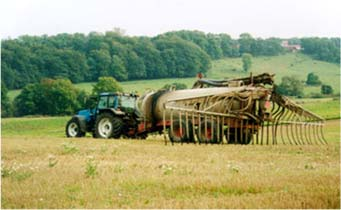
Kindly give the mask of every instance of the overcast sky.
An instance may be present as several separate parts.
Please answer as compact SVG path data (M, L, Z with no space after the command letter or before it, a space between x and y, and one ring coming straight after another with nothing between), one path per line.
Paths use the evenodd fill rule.
M273 36L283 38L309 36L341 36L341 0L209 0L110 0L1 0L0 5L0 34L2 38L15 38L21 35L40 35L45 34L52 35L60 33L74 33L78 32L85 33L92 31L104 32L117 27L125 29L127 35L142 35L153 36L168 31L185 29L216 33L226 33L235 38L244 32L249 32L255 37L261 37L265 38Z

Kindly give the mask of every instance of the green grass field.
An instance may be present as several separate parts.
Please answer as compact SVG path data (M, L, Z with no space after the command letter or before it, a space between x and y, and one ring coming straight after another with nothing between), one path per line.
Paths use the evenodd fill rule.
M313 72L317 74L322 82L333 86L335 94L340 92L340 65L314 60L307 56L297 53L290 53L281 56L263 57L259 57L253 58L253 64L251 70L254 74L267 72L276 74L276 83L280 84L282 76L289 76L293 75L305 82L308 73ZM240 77L243 76L249 76L249 73L242 72L242 62L240 58L227 58L223 59L212 61L212 68L207 72L207 77L216 79ZM189 87L191 87L197 78L171 78L169 79L144 80L121 82L121 84L126 92L136 91L140 94L142 94L149 89L158 89L162 87L166 84L170 84L174 82L184 83ZM74 85L77 87L88 92L92 92L92 87L94 83L82 83ZM320 93L320 87L312 87L306 86L304 92L308 96L312 93ZM13 90L8 92L11 100L12 100L19 94L21 90Z
M2 160L1 168L2 177L1 208L8 208L331 208L340 209L340 120L330 120L326 122L325 133L328 145L277 145L273 146L247 145L196 145L192 144L176 145L165 145L162 136L151 136L146 140L113 140L93 139L89 134L86 138L72 139L65 138L65 125L69 117L2 118L1 154ZM298 103L326 118L339 118L340 101L329 99L302 99Z

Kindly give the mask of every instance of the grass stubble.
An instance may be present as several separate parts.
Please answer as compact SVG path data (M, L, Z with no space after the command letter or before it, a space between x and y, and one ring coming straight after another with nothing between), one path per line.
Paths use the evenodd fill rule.
M151 136L147 141L127 140L102 140L89 138L79 139L69 139L58 137L27 136L3 135L2 140L2 185L1 202L2 208L340 208L340 150L339 141L340 124L339 120L327 121L326 137L329 143L327 146L309 145L294 146L290 145L262 146L258 145L196 145L190 144L166 146L159 136Z

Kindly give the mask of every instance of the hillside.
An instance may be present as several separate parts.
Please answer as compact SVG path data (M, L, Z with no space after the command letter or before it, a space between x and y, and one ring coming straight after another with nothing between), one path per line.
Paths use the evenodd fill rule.
M307 56L299 53L288 53L288 54L277 56L262 56L253 58L253 62L251 70L254 74L267 72L276 74L276 83L280 84L282 76L296 76L302 81L306 80L307 74L313 72L318 75L321 81L332 86L335 93L340 93L340 66L336 64L315 60L314 60ZM238 77L250 75L242 70L242 63L241 58L223 58L225 59L213 60L212 65L207 74L207 77L217 79ZM170 78L164 79L143 80L120 82L126 92L137 91L141 94L149 89L157 89L162 87L166 84L177 82L186 84L190 88L196 79L194 78ZM91 93L93 83L80 83L75 86ZM307 87L306 85L304 93L308 95L312 93L320 93L320 87ZM20 90L11 90L8 95L12 101L20 92Z
M265 72L272 73L276 74L275 81L278 85L280 83L283 76L291 76L293 75L300 79L300 80L305 81L308 73L312 72L319 76L320 80L324 83L332 85L335 93L338 93L340 90L340 69L339 65L321 61L314 60L309 57L299 53L289 53L291 54L280 55L282 56L261 57L253 58L253 62L251 71L255 74ZM213 65L208 74L208 77L215 78L221 78L228 77L230 78L249 75L249 73L242 72L242 63L240 58L228 58L226 59L222 59L212 63ZM320 87L309 87L305 86L305 94L309 94L313 92L318 93L320 92Z

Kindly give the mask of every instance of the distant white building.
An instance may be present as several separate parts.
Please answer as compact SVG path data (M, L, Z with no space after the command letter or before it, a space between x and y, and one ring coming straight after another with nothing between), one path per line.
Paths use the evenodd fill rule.
M296 52L302 49L301 46L302 45L296 44L289 44L288 40L283 40L281 44L282 47L287 49L292 52Z

